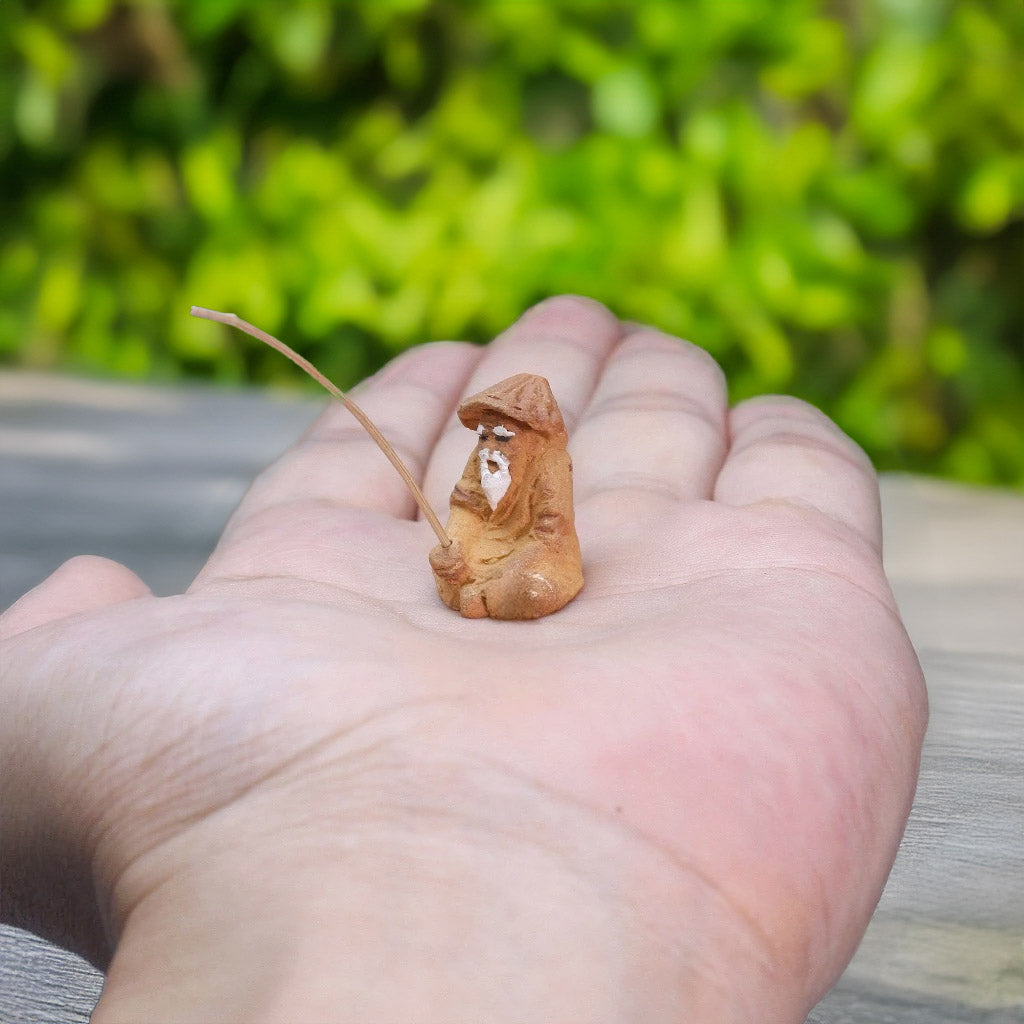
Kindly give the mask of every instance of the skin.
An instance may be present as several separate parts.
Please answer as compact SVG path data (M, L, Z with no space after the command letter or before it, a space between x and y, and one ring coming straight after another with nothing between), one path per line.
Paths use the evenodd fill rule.
M729 411L721 371L699 348L620 321L590 301L568 297L543 302L484 350L455 343L421 347L396 361L362 387L358 400L402 453L439 509L466 461L466 432L452 415L460 397L525 368L549 378L569 427L586 587L561 613L530 623L465 620L439 603L425 558L432 536L391 468L341 408L332 407L295 447L257 479L189 593L157 600L127 568L92 557L69 562L0 617L0 842L4 919L33 928L110 967L95 1021L800 1021L852 956L892 864L913 795L926 716L924 683L881 568L877 482L866 457L825 416L792 398L756 398Z

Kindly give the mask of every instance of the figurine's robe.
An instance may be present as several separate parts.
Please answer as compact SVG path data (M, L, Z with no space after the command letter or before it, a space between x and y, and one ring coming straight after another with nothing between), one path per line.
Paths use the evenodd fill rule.
M493 511L481 486L478 452L473 452L451 496L447 534L457 543L469 570L470 579L457 585L435 574L439 593L445 603L465 616L504 619L531 619L557 611L576 596L583 584L580 550L574 524L571 458L563 445L544 443L526 465L513 467L509 489Z

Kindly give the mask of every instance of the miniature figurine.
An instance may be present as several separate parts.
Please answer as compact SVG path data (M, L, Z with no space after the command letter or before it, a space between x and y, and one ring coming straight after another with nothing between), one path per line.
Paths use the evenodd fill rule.
M282 342L234 314L192 306L191 315L233 326L275 348L316 380L351 411L400 474L440 542L429 555L439 594L446 603L467 618L534 619L558 610L574 598L583 585L580 551L574 524L572 470L564 422L546 378L521 373L463 401L457 412L462 423L476 431L479 442L450 498L451 513L446 533L417 483L385 437L360 408L303 357Z
M518 374L465 400L457 409L460 421L478 434L478 442L450 499L450 516L446 530L452 545L438 544L429 554L439 593L447 605L469 618L532 619L557 611L577 595L583 584L580 550L574 524L571 463L564 422L547 380L534 374Z

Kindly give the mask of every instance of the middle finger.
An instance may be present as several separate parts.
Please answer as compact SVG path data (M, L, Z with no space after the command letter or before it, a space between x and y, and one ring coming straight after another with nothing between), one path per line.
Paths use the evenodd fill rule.
M572 439L577 506L593 503L628 503L634 515L646 504L710 498L727 448L728 395L724 375L715 361L699 347L649 328L639 327L630 330L613 352Z

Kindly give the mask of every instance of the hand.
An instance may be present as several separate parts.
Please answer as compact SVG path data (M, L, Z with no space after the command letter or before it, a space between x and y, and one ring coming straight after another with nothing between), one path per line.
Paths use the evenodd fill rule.
M866 925L895 855L914 789L926 714L923 681L881 568L877 484L866 457L823 414L790 398L761 398L728 410L723 375L704 351L644 328L624 326L596 303L566 297L539 305L485 350L455 343L421 347L398 359L365 385L358 400L409 461L436 509L443 509L473 441L452 414L459 397L524 369L548 376L569 426L586 587L561 613L530 623L465 620L438 601L427 560L431 535L393 470L342 408L333 406L296 447L257 479L189 593L158 600L125 568L96 558L69 562L0 618L0 848L5 916L112 965L95 1020L376 1020L799 1021L845 966Z

